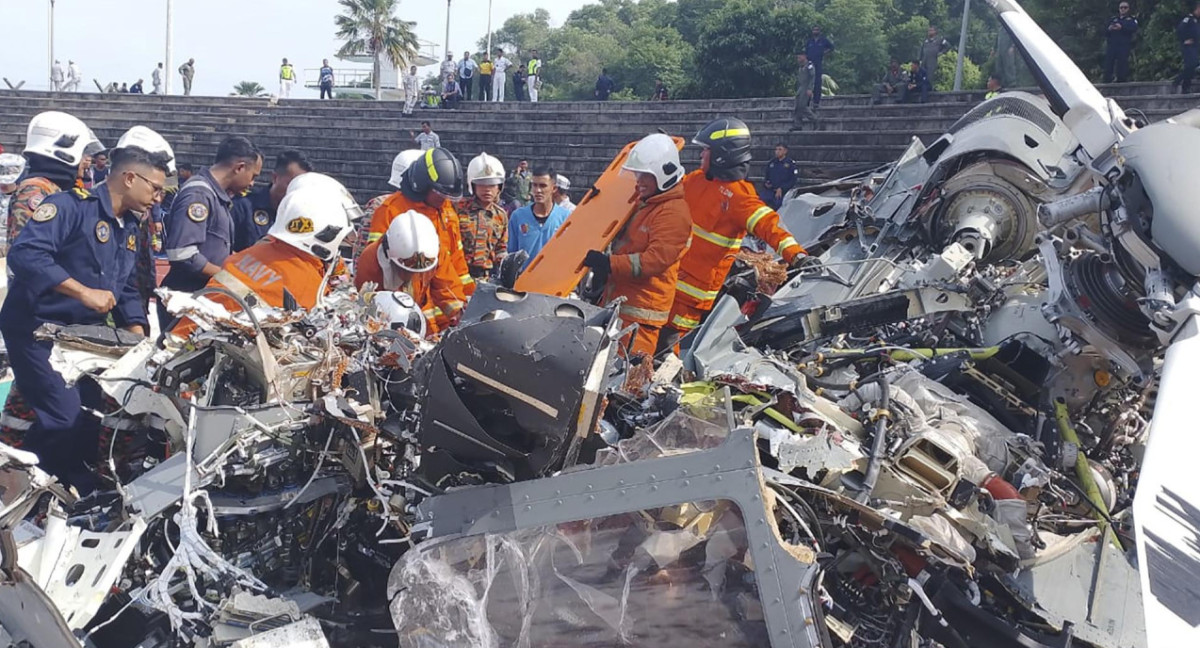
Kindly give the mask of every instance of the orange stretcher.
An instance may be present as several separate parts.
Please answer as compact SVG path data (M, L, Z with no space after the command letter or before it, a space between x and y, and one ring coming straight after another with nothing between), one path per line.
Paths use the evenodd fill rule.
M587 273L587 268L581 264L589 250L605 250L632 216L636 207L635 176L631 173L623 173L621 168L636 142L632 142L623 148L580 202L572 214L517 279L514 289L521 292L532 292L561 297L566 297ZM686 141L679 137L672 137L676 145L681 151Z

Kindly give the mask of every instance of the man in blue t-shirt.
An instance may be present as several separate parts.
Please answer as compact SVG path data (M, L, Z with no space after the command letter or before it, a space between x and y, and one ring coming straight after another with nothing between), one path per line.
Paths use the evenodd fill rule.
M522 269L538 254L568 217L568 211L554 203L554 194L556 173L547 166L540 165L534 167L531 178L531 204L516 209L510 217L508 228L508 252L512 254L522 250L529 256Z

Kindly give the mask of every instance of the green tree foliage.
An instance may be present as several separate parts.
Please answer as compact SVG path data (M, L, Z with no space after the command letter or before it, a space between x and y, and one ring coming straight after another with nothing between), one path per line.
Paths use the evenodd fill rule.
M242 81L234 86L233 91L230 96L252 97L254 98L267 96L266 89L259 83L251 81Z
M571 13L562 26L552 25L545 9L511 17L493 35L493 43L518 64L527 60L528 51L537 47L544 63L542 95L549 99L589 99L601 69L606 67L618 86L613 98L649 98L656 78L662 78L675 98L790 96L795 93L796 53L802 49L814 25L820 25L836 47L825 59L824 71L843 93L869 92L893 57L905 65L915 59L930 24L957 47L964 0L598 0ZM1116 0L1023 0L1027 10L1091 78L1099 79L1103 61L1105 25L1115 8ZM1134 6L1142 24L1132 61L1135 79L1168 79L1178 70L1179 56L1173 30L1186 8L1178 0L1139 0ZM982 88L988 73L995 69L998 20L982 0L971 1L963 88ZM956 55L952 50L939 60L938 90L952 88Z
M338 0L343 12L335 17L336 35L343 43L337 54L342 57L368 55L374 60L372 77L375 81L375 92L377 99L380 93L378 81L381 77L382 62L386 60L399 70L403 70L416 55L418 44L414 29L415 23L401 20L396 15L400 0Z

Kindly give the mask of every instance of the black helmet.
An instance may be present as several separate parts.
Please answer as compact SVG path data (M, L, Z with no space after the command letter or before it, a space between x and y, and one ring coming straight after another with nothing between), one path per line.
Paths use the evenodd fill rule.
M728 169L747 163L752 160L750 130L744 122L736 118L720 118L711 122L699 131L693 140L694 144L710 149L710 168L719 170Z
M455 156L445 149L439 147L424 151L422 156L413 161L404 173L402 184L404 189L415 197L424 197L431 189L451 199L457 199L462 197L464 186L464 174L461 164Z

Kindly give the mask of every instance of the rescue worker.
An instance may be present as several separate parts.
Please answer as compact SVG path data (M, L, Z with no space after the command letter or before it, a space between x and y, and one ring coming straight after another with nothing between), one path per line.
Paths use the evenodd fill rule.
M379 240L397 215L412 210L425 215L433 222L438 232L440 244L448 252L452 268L459 279L459 289L455 292L463 303L475 291L475 283L470 274L463 249L458 215L450 201L460 199L463 193L464 175L461 165L457 158L447 150L439 147L427 150L405 170L402 176L400 190L389 197L373 213L368 233L367 243Z
M393 159L390 177L387 184L397 189L401 188L403 174L412 163L423 155L423 151L416 149L410 149L401 152ZM366 214L372 215L384 201L393 194L387 193L372 198L363 209Z
M7 245L11 248L17 236L45 198L53 194L73 188L90 154L103 148L92 132L79 118L62 112L51 111L38 114L29 122L23 155L27 162L25 170L12 196L6 219Z
M508 213L499 205L499 197L505 177L505 169L499 160L485 152L470 161L467 171L467 183L473 197L458 210L459 221L464 253L470 274L475 279L490 278L499 265L502 257L507 254L508 232Z
M337 181L320 174L308 174L321 177L319 182L293 184L281 201L277 220L271 226L266 237L247 249L229 256L220 271L209 280L207 287L226 289L244 300L250 297L256 302L278 308L285 307L285 294L291 296L298 308L313 309L324 292L330 277L345 270L339 252L342 240L353 231L353 223L363 215L348 191ZM205 296L231 309L240 310L237 303L220 293ZM185 336L193 327L187 320L172 330L176 335Z
M231 251L236 252L249 248L266 235L275 220L276 212L293 179L305 173L311 172L313 168L306 156L298 150L290 149L282 152L277 156L272 174L272 180L269 185L257 187L232 201L231 213L234 221L234 230Z
M1132 50L1134 37L1139 27L1138 20L1130 13L1130 5L1128 1L1122 0L1118 7L1118 14L1110 18L1106 30L1106 47L1104 69L1104 82L1109 83L1115 82L1123 83L1129 80L1129 60Z
M798 172L798 168L795 162L788 156L788 147L782 143L778 143L775 148L775 157L767 164L763 189L760 193L760 198L773 209L780 209L783 197L795 186Z
M758 198L752 185L745 180L751 159L751 134L745 123L737 118L722 118L712 121L696 135L692 142L702 147L701 168L687 175L683 181L684 194L693 220L692 243L679 268L679 279L670 321L660 340L659 350L672 347L679 337L698 327L706 314L711 310L746 235L751 234L767 244L788 263L794 266L805 265L809 261L805 251L789 233L780 227L778 214Z
M112 175L92 193L79 187L50 196L39 206L7 257L13 276L0 315L0 326L8 351L16 384L33 414L19 445L39 456L41 467L86 494L94 487L94 476L86 464L95 460L99 430L98 421L81 409L82 404L99 407L101 395L93 383L68 387L49 362L53 342L35 340L34 331L45 323L104 325L111 314L116 325L145 336L149 323L142 312L134 274L137 239L137 216L161 198L168 171L167 156L128 146L114 151Z
M819 78L819 73L813 64L809 61L807 53L802 51L797 56L798 69L797 76L797 93L795 99L793 118L793 126L788 130L797 131L803 129L803 121L808 119L813 125L814 129L818 127L819 121L811 106L815 96L813 88L814 78Z
M640 355L649 357L654 355L662 327L667 324L675 296L678 271L692 237L692 223L681 182L684 175L675 143L669 135L657 133L645 137L631 150L622 168L636 174L636 192L639 203L636 211L614 240L608 254L595 250L587 252L583 265L592 269L598 279L607 281L603 301L608 305L621 298L619 313L624 325L639 324L629 347L630 357Z
M234 223L231 213L232 198L251 186L262 167L262 154L247 138L232 135L219 144L213 166L199 172L184 184L177 193L165 221L165 247L170 269L162 285L176 291L192 292L205 286L211 277L219 271L232 250Z
M826 37L822 35L822 29L818 26L813 26L811 33L811 37L805 42L804 51L808 59L813 64L814 74L811 87L812 91L811 97L813 110L819 108L821 100L823 85L823 59L826 54L834 50L834 44Z
M289 98L296 79L294 67L288 62L287 58L283 58L279 73L280 87L280 98Z
M421 310L426 320L425 335L432 335L453 326L460 317L465 303L456 295L457 275L453 269L450 254L440 246L439 235L432 221L423 214L413 210L398 215L391 221L385 236L367 246L357 263L354 280L356 287L361 290L367 283L374 283L379 291L404 292L411 296Z
M1182 94L1190 94L1192 81L1197 67L1200 63L1200 2L1195 2L1191 12L1182 19L1175 29L1176 35L1180 45L1183 67L1172 83L1172 87L1179 86Z

